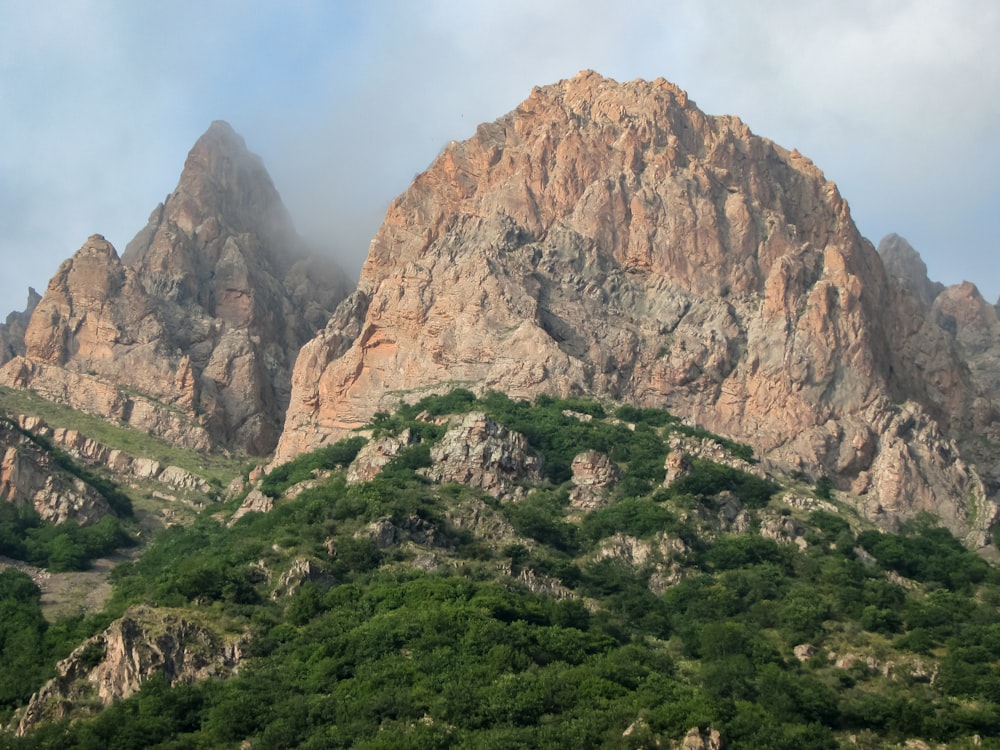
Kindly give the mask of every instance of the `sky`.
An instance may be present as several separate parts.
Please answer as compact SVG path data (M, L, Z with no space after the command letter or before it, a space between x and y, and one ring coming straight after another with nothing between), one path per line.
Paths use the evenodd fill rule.
M104 234L121 252L176 184L188 151L213 120L226 119L264 161L300 232L336 257L355 278L386 208L450 141L471 137L478 123L495 120L527 98L533 86L553 83L588 68L619 81L664 77L683 88L705 113L739 115L754 132L807 155L837 183L862 233L876 244L888 232L901 233L922 254L932 279L949 284L971 279L991 302L1000 295L997 219L1000 215L1000 4L994 0L617 0L174 0L0 0L0 317L24 306L28 285L42 292L56 269L94 233Z

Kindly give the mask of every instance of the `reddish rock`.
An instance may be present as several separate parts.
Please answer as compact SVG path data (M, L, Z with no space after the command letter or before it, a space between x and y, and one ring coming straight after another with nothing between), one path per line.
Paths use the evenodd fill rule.
M934 453L947 450L948 435L971 427L975 403L973 382L944 330L927 317L923 304L887 274L876 251L859 233L835 185L808 158L755 135L736 117L707 117L679 88L661 79L620 84L586 71L567 81L537 89L510 114L478 128L473 138L449 144L434 163L390 206L364 265L358 290L299 356L292 380L292 398L277 455L280 461L334 439L393 405L400 392L445 391L457 384L520 396L588 394L668 409L697 424L752 445L758 454L785 468L831 473L842 489L864 477L864 507L894 507L893 519L913 514L910 498L932 498L954 531L981 545L998 512L971 473L965 481ZM918 405L921 424L939 423L941 439L919 448L906 430L877 431L906 401ZM886 455L913 469L904 483L895 482ZM971 495L981 512L964 510ZM917 465L906 456L927 449Z
M274 448L289 398L291 368L300 346L314 335L348 291L344 277L334 266L307 255L261 162L227 124L216 121L192 148L175 191L152 214L147 225L129 245L121 258L106 239L95 234L56 272L24 333L24 352L30 365L10 363L0 374L0 382L35 389L42 395L193 447L227 447L262 456ZM89 379L88 388L114 391L96 402L61 390L69 378ZM171 411L189 420L190 430L166 426ZM116 410L109 400L129 405ZM134 411L148 412L144 421Z

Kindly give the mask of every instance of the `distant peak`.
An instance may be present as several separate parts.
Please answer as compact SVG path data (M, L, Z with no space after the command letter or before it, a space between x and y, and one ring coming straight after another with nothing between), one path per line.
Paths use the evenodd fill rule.
M903 237L895 233L890 233L881 240L878 246L878 252L888 273L902 282L905 287L921 301L925 309L929 309L932 302L943 289L942 285L929 279L926 265L917 250Z
M191 155L200 154L215 154L233 156L252 156L247 149L244 139L226 121L218 120L212 122L208 129L196 142L191 151Z

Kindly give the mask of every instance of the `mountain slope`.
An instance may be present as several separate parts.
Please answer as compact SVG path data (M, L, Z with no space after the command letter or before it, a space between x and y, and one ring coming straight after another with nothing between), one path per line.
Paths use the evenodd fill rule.
M216 121L192 148L175 191L157 208L121 258L105 239L95 234L55 274L25 331L25 358L11 361L1 375L5 384L33 388L47 397L139 427L195 448L225 447L260 455L269 452L275 444L287 402L291 367L299 347L321 326L348 289L342 273L331 264L307 255L261 162L227 124Z
M808 159L755 135L735 117L707 117L678 88L661 79L620 84L587 71L570 80L535 90L514 112L480 127L471 139L450 145L389 209L364 266L357 292L342 304L323 332L303 348L295 366L291 403L276 458L279 462L344 434L402 397L461 385L519 396L589 394L669 409L709 429L750 443L771 462L818 476L828 472L840 488L853 491L863 512L889 526L922 510L932 511L973 544L984 545L998 511L973 470L962 462L950 436L992 416L991 404L976 403L968 369L918 301L885 272L877 253L855 228L846 202Z
M839 503L841 494L778 477L761 478L745 447L687 427L664 411L540 397L533 403L456 391L378 417L370 426L372 444L406 446L370 480L357 479L367 458L354 437L273 471L258 487L273 499L273 509L220 523L237 505L207 511L193 525L163 534L140 560L116 574L112 625L94 623L92 636L68 655L22 711L0 690L0 706L25 736L0 738L5 747L551 747L776 748L919 747L917 741L993 748L1000 692L996 570L926 518L909 524L900 535L880 533ZM479 481L498 468L513 468L512 455L531 456L516 478L523 493L498 500ZM577 458L602 456L618 468L618 481L596 486ZM450 466L459 443L467 447L464 479L428 480ZM30 585L0 575L0 586L16 584L22 610L30 608ZM579 508L571 499L582 486L595 490L590 509Z

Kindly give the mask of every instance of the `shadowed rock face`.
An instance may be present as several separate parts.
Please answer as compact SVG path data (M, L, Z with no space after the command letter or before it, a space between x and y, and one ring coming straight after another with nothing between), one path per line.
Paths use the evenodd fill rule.
M43 520L58 524L69 521L81 525L93 524L111 512L107 499L95 489L63 469L47 451L27 438L14 424L0 419L0 501L34 509Z
M192 447L221 446L259 455L274 448L288 401L291 368L299 347L321 327L348 290L343 274L332 265L306 255L264 167L226 123L215 122L191 150L176 190L152 213L148 225L131 241L122 257L102 236L94 235L55 274L25 333L26 362L12 363L0 376L4 382L33 388L52 397L65 371L113 389L127 414L96 412L133 424L132 412L155 412L134 425ZM75 403L72 390L61 400L94 412L94 404ZM171 415L187 418L188 428L169 425Z
M982 542L997 513L974 473L955 456L948 432L971 425L973 402L969 372L918 299L887 274L874 248L860 236L836 187L806 158L755 135L735 117L707 117L681 90L662 79L621 84L587 71L570 80L535 90L517 109L446 149L390 207L370 250L357 291L298 356L289 411L277 455L279 461L338 437L405 393L418 394L459 384L521 396L586 393L669 409L714 431L742 439L779 465L834 474L840 487L860 493L865 512L889 525L921 508L937 511L954 530ZM976 510L966 507L965 497L976 496Z
M880 241L878 251L888 273L902 282L905 288L920 301L926 310L930 310L933 301L944 289L944 285L932 281L928 278L926 266L919 254L905 239L897 234L889 234Z
M41 297L33 288L29 288L26 306L22 312L15 311L8 314L4 323L0 323L0 366L16 356L22 356L24 352L24 334L31 316Z

